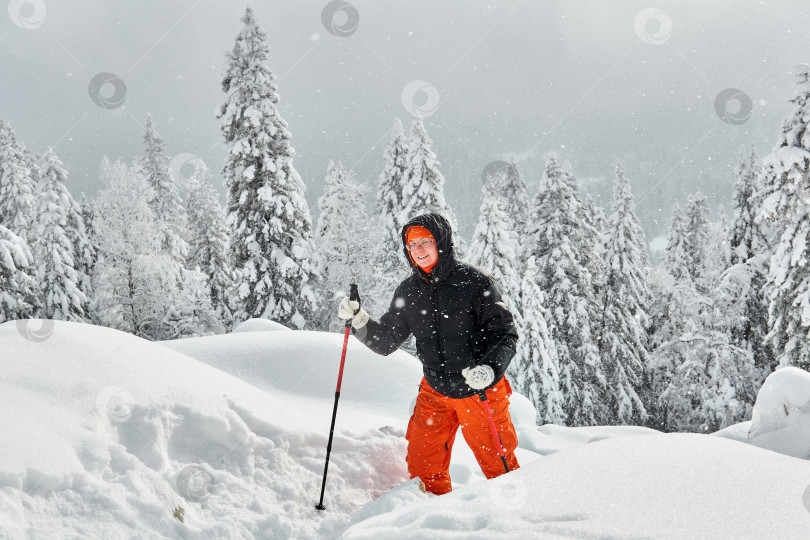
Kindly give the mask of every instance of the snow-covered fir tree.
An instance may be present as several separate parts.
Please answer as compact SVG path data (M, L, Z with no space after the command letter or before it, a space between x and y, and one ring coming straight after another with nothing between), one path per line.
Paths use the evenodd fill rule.
M150 204L155 194L145 179L133 168L120 161L111 162L105 158L101 164L100 175L103 187L94 200L94 244L97 249L97 261L93 276L94 299L92 308L101 324L141 336L154 338L161 334L162 319L165 313L165 299L169 296L171 288L162 270L169 266L169 257L161 249L162 236L157 229L157 220Z
M727 289L722 301L729 306L725 310L726 317L731 322L729 326L732 344L751 352L761 380L775 368L772 348L765 338L768 332L768 299L766 286L770 249L761 228L763 223L757 219L760 213L759 180L762 172L752 144L749 153L742 149L739 163L735 171L737 179L734 200L734 216L729 238L730 254L730 267L721 278L721 285L731 283L737 285Z
M595 297L602 298L603 294L602 290L605 284L604 265L603 261L605 244L602 232L606 226L607 218L603 208L597 206L591 194L585 194L582 206L582 219L590 226L585 229L586 234L583 241L589 255L589 270ZM600 333L597 338L597 344L601 337Z
M650 340L648 350L657 350L664 343L670 341L684 332L695 329L691 312L686 311L686 305L693 305L697 294L688 269L686 252L688 243L685 218L677 201L673 205L666 249L662 267L652 271L650 282L653 293L653 302L649 311L650 316L649 335ZM655 395L661 395L658 391Z
M751 352L735 344L730 338L732 325L736 323L739 301L733 296L746 287L745 279L735 266L713 279L711 287L697 288L689 268L688 247L690 243L688 225L675 204L668 244L665 271L657 271L654 276L655 299L652 310L651 342L655 348L650 356L650 388L659 398L653 408L653 427L669 431L714 431L749 417L759 383ZM707 246L706 250L717 250L720 246ZM702 280L708 276L704 269Z
M652 294L652 300L649 310L650 323L647 329L649 357L647 368L649 388L643 397L648 413L648 426L657 429L664 429L666 409L659 401L659 397L670 383L678 360L663 352L663 346L671 341L674 335L680 335L682 321L676 319L682 308L675 293L676 281L661 265L652 269L649 281Z
M85 318L94 321L94 316L90 309L90 301L93 297L92 280L92 274L96 259L96 251L92 241L93 236L92 227L92 205L83 192L79 202L72 199L71 209L68 214L67 225L65 231L74 249L74 265L77 273L79 290L85 295L87 301L83 307Z
M312 219L304 196L305 186L293 164L294 151L290 142L291 136L275 105L279 102L273 75L268 65L269 48L266 33L257 23L251 9L247 8L242 20L244 24L229 55L221 87L228 96L218 112L224 137L229 150L223 170L227 188L227 219L231 232L231 260L239 276L238 295L234 300L236 322L252 317L268 318L298 328L304 328L312 318L318 304L315 288L317 262L312 237Z
M42 159L42 172L37 191L38 208L32 226L32 250L36 269L35 276L40 302L36 315L39 318L73 321L82 321L87 298L81 290L75 260L75 245L67 232L71 215L75 219L75 202L64 184L68 176L61 161L49 147Z
M522 245L527 236L527 230L530 212L530 202L528 194L528 188L522 172L514 156L510 156L505 167L500 170L495 181L498 190L506 200L507 215L511 229L517 233ZM518 251L519 264L518 271L522 275L529 249L522 247Z
M752 348L740 346L733 341L733 329L739 324L747 290L751 285L750 267L743 263L731 267L716 278L709 291L699 292L687 280L675 285L674 292L678 297L674 302L679 311L672 315L687 321L682 332L660 346L655 355L658 361L652 364L660 366L663 359L669 370L668 381L660 396L660 407L664 410L663 429L678 431L715 431L750 418L757 391L764 378L762 371L756 367Z
M40 299L35 282L35 270L33 266L32 253L28 239L36 210L36 200L35 196L38 171L34 167L31 158L9 124L0 119L0 227L5 228L0 235L0 240L3 244L3 274L0 278L0 318L4 320L29 317L40 305Z
M810 146L810 132L807 128L810 121L810 68L805 68L797 74L796 95L792 101L796 106L793 112L784 120L777 148L763 160L761 221L765 221L773 235L769 239L775 250L771 259L767 285L769 300L769 340L781 366L793 365L810 370L810 267L810 248L808 244L810 229Z
M315 235L315 242L320 254L320 269L322 295L331 301L347 295L350 283L357 283L360 291L368 291L370 284L367 273L358 273L357 269L364 266L361 261L367 260L371 247L368 242L370 230L368 217L365 209L363 188L356 180L352 171L345 171L342 164L329 161L324 184L324 192L318 201L319 215ZM343 327L343 322L335 318L332 312L324 313L325 319L320 323L321 327L336 331Z
M98 194L94 204L94 240L98 257L93 276L94 297L92 307L100 323L153 340L162 340L210 333L215 320L201 273L187 270L162 249L163 236L157 227L159 222L149 202L154 196L153 190L137 168L128 166L120 161L112 163L105 159L101 167L101 175L104 187Z
M601 233L607 227L608 217L603 208L597 205L594 199L590 193L586 193L583 199L584 206L586 210L586 215L590 218L592 226Z
M757 197L759 179L763 168L759 165L753 144L749 151L746 155L745 149L741 150L739 162L735 170L736 179L733 212L733 222L730 237L730 261L731 265L744 262L754 256L764 253L767 249L764 238L757 220L760 210Z
M391 271L405 275L407 264L402 248L401 230L407 221L402 221L402 212L405 205L403 197L404 181L407 168L408 146L408 140L405 136L400 118L395 118L391 133L392 138L384 153L385 165L377 183L376 204L375 210L377 222L381 224L385 232L383 240L378 250L379 258L379 264L384 271Z
M534 201L530 229L533 244L532 253L536 258L538 270L538 285L546 294L550 330L560 359L561 375L561 387L566 398L564 408L569 425L591 425L605 423L610 417L607 401L607 380L596 342L599 317L591 271L594 241L598 234L584 217L583 207L573 175L552 155L547 163L538 193Z
M689 244L686 219L677 201L673 205L665 255L662 266L653 272L650 280L653 294L653 301L650 309L649 346L651 353L649 366L651 403L648 412L652 414L650 425L658 429L666 429L668 406L659 399L674 377L677 368L682 362L682 358L670 347L684 332L693 332L699 326L697 313L693 311L699 297L689 270L687 253Z
M31 165L31 160L24 147L17 139L12 127L0 119L0 223L16 235L26 240L35 214L36 206L36 174Z
M407 168L404 174L403 190L402 194L403 204L399 219L402 224L406 223L413 217L430 212L441 214L450 222L453 231L459 231L455 214L446 201L444 194L444 187L445 179L439 168L440 164L432 148L432 141L427 133L421 116L415 116L411 125L407 158ZM457 257L462 258L466 252L466 244L462 236L457 234L453 239Z
M709 231L705 262L706 276L711 288L722 273L728 269L731 265L731 248L729 240L731 233L731 225L726 214L724 206L720 205L718 209L718 220L709 223Z
M767 341L768 325L768 313L767 292L766 287L768 255L757 255L731 266L719 276L712 292L714 308L714 326L728 334L730 344L750 354L754 366L748 375L754 390L750 394L752 407L756 393L766 377L775 369L776 363L771 344Z
M708 286L707 281L708 277L706 263L706 256L709 245L710 227L708 219L708 209L705 196L700 191L690 196L686 214L686 262L690 277L700 289Z
M508 217L510 209L507 201L499 189L496 178L490 177L483 186L483 199L480 209L478 222L475 228L470 246L468 259L470 263L479 267L490 273L498 284L502 292L505 304L519 321L520 317L519 305L521 277L519 273L519 239L517 233L512 229L513 223Z
M660 400L665 411L664 428L669 431L684 431L713 432L750 417L756 389L752 380L753 360L750 353L731 344L725 331L703 326L700 331L681 335L678 339L667 344L662 352L677 356L676 366L669 383L661 395Z
M647 341L648 310L651 300L651 291L648 285L649 261L643 231L635 214L635 205L629 182L621 165L617 162L613 190L613 201L606 225L604 254L605 266L604 275L600 348L601 357L604 362L610 389L608 394L612 423L629 424L639 424L646 420L647 412L643 397L648 382L646 373L648 360Z
M761 201L759 223L768 243L775 250L781 239L783 233L795 220L797 213L797 207L804 204L804 190L810 170L810 113L810 67L801 66L796 75L795 97L789 101L795 104L794 110L784 119L775 150L763 159L761 176L758 183L758 190L755 194L756 199Z
M152 117L147 115L143 139L145 149L139 163L142 174L152 189L154 196L149 202L156 218L161 237L161 249L169 256L171 261L165 273L172 282L173 302L167 304L164 319L164 330L176 336L198 335L208 333L214 328L220 327L210 302L206 276L186 267L186 260L189 250L188 241L187 214L168 165L169 159L165 152L165 142L157 133Z
M81 218L84 225L84 228L88 235L93 235L93 223L94 211L93 204L87 197L85 193L82 193L79 206Z
M188 251L186 221L186 213L168 165L169 160L165 153L166 144L156 131L151 115L147 115L143 136L143 141L145 148L140 161L142 173L151 187L154 194L149 203L158 221L162 237L161 241L162 249L176 261L184 264Z
M375 317L386 310L391 300L392 291L409 274L409 264L404 254L401 236L401 230L405 223L400 221L404 205L403 196L404 173L407 168L408 140L404 133L402 124L399 118L395 118L391 133L392 137L384 153L385 166L378 179L374 215L374 222L383 225L369 230L372 253L371 271L372 277L367 290L363 291L362 298L366 310Z
M168 267L168 275L173 285L172 295L169 299L164 317L164 331L168 337L160 339L172 339L208 335L224 331L223 324L212 305L210 288L207 276L202 272L196 269L187 269L176 262Z
M530 210L530 200L528 194L528 187L519 164L514 156L510 156L507 161L503 177L502 193L506 197L507 203L507 207L511 209L510 214L510 218L512 221L512 227L519 235L523 235L526 230L529 218Z
M690 271L689 240L688 235L687 222L681 211L677 200L673 206L671 218L671 223L666 250L665 267L668 273L676 280L692 280L692 275Z
M197 268L206 276L211 304L219 320L226 329L232 327L233 317L228 301L229 293L235 284L235 276L230 264L229 251L229 229L225 221L225 213L211 181L211 175L204 163L198 163L189 182L189 190L187 198L188 212L189 245L188 268Z
M758 255L730 267L721 278L720 287L725 286L723 280L729 281L729 276L736 276L740 282L736 287L726 292L726 301L736 309L728 309L723 313L729 321L729 328L731 343L752 353L756 367L759 371L757 378L760 383L776 368L777 364L772 344L767 338L769 331L768 309L769 305L767 284L769 260L768 255Z
M11 320L31 317L34 308L38 303L35 293L34 270L32 263L33 257L27 242L4 226L0 224L0 323Z
M810 245L810 204L803 202L795 205L795 214L783 233L781 240L771 261L768 284L770 297L769 318L771 329L768 337L772 344L781 366L793 365L810 370ZM803 192L798 198L810 201L810 192L805 185L798 188Z
M547 320L550 316L544 305L544 295L537 283L537 269L534 257L529 257L521 284L521 294L519 311L522 315L518 322L519 339L516 354L507 371L508 376L514 383L517 391L528 398L534 404L539 422L563 425L567 422L564 410L565 398L561 389L561 370L555 345L547 326Z
M444 195L444 187L445 179L439 168L440 164L437 160L432 148L433 142L427 134L423 120L420 116L415 116L411 124L409 140L409 150L407 156L407 167L404 174L403 199L404 204L401 213L399 221L405 223L414 216L429 212L439 213L450 219L450 210ZM454 230L456 221L451 221Z
M510 156L505 165L497 169L484 180L485 184L490 181L493 185L492 191L496 192L506 201L504 206L507 210L507 221L509 228L517 234L518 240L516 272L521 276L525 268L529 250L527 230L530 211L530 204L527 186L521 170L514 156Z

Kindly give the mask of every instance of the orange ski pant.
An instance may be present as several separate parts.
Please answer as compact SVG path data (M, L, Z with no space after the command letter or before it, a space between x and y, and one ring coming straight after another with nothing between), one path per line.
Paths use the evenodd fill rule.
M508 381L505 377L486 391L487 400L482 402L478 395L459 399L449 398L435 391L423 377L406 435L408 445L406 461L411 478L419 477L424 483L427 490L438 495L452 491L449 469L452 448L457 430L460 426L465 440L477 459L479 465L486 478L494 478L506 472L494 440L484 404L490 409L506 458L510 471L520 467L513 452L517 446L517 436L508 410L509 400L512 390Z

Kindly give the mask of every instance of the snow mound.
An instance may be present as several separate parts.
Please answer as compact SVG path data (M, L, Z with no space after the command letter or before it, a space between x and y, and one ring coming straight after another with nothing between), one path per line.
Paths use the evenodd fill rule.
M277 322L266 319L255 318L251 318L239 324L233 329L233 333L255 332L270 331L292 331L289 328Z
M748 439L749 444L798 458L810 459L810 373L795 367L786 367L777 370L768 376L758 394L752 415Z
M0 324L0 438L0 538L322 538L336 535L356 509L406 480L404 430L386 427L386 417L377 417L375 429L351 433L341 427L352 424L351 413L341 409L331 456L325 515L313 511L320 489L335 388L320 400L311 400L288 393L273 394L164 346L110 329L74 323L32 321ZM310 359L312 381L295 369L301 387L317 386L319 377L336 381L341 338L324 334L314 348L301 341L291 356L276 361L291 366L302 356ZM331 342L333 350L320 366L312 357L314 351L325 352ZM346 371L346 384L359 374ZM275 332L264 335L288 336L296 332ZM259 334L241 334L250 343ZM27 332L27 325L43 327Z
M810 373L795 367L784 367L777 370L768 376L758 394L752 413L752 420L732 425L715 433L716 436L748 443L758 447L801 459L810 459Z
M336 388L343 340L343 334L309 331L292 331L288 332L265 332L218 335L164 342L165 346L239 378L255 387L277 396L295 396L295 409L314 415L321 414L325 403L329 404L326 421L327 432ZM409 405L416 394L422 375L421 363L409 354L398 351L384 358L372 352L353 337L349 337L340 402L341 417L347 420L345 424L355 428L372 429L380 426L381 417L388 416L387 424L405 427L401 419L410 417Z
M386 504L386 498L402 499L405 495L395 491L368 505L354 516L366 517L343 532L341 539L352 540L385 538L408 539L486 538L491 539L537 538L707 538L806 538L810 515L801 500L810 480L810 463L783 456L725 439L695 434L659 434L654 436L612 438L555 453L493 480L469 485L441 497L422 499L411 491L406 504ZM382 511L371 517L364 516L376 508Z
M513 393L510 399L510 412L518 437L518 448L531 452L518 455L534 460L537 454L545 456L561 450L610 438L637 435L651 435L661 433L655 430L643 427L633 426L607 426L571 427L549 424L538 427L535 422L536 410L530 400L521 394ZM519 459L520 463L524 464L525 459Z
M548 424L538 427L526 424L522 425L516 424L520 447L544 456L563 450L611 438L641 435L656 435L661 433L655 430L639 426L604 426L570 427Z

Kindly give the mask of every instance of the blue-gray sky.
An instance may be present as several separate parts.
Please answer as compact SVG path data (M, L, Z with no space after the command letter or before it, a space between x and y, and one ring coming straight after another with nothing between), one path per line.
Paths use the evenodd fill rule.
M549 151L570 162L576 177L606 205L614 162L621 159L637 197L637 209L650 238L665 231L673 201L684 203L689 193L701 189L714 205L731 206L734 170L741 145L754 144L761 157L771 151L793 95L793 66L810 60L810 30L806 0L771 2L734 0L650 2L608 0L483 2L474 0L352 0L334 13L334 33L345 27L346 36L333 35L322 23L327 0L251 2L257 19L268 34L282 117L288 122L297 154L295 164L308 187L307 198L314 215L328 160L341 160L373 192L393 118L399 116L409 127L411 100L402 101L404 89L416 89L413 103L426 109L426 125L446 178L446 194L468 235L478 216L481 172L487 163L515 154L533 193ZM10 122L29 150L37 153L52 145L67 167L71 192L93 194L99 187L97 168L103 155L129 160L141 153L141 133L146 113L152 114L170 156L186 153L202 157L223 193L219 172L226 154L215 113L224 98L220 85L226 54L242 24L245 1L11 0L7 13L0 13L0 118ZM88 84L99 72L113 73L127 85L123 106L106 110L89 99ZM730 87L745 93L721 109L744 117L725 123L716 113L715 98ZM751 100L751 116L746 117L745 96Z

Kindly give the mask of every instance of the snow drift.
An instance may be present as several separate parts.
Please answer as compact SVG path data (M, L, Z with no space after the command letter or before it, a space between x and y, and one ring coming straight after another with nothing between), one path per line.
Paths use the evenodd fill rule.
M157 344L115 330L73 323L23 321L0 324L0 437L0 538L377 538L652 537L804 537L810 523L810 513L801 500L810 481L810 463L730 440L698 435L662 435L650 430L618 427L571 428L533 425L533 408L524 397L514 394L512 410L521 441L521 470L485 482L459 436L451 466L455 491L441 498L423 494L407 479L404 432L420 375L419 363L404 352L381 358L351 339L325 498L327 512L315 513L343 335L300 331L249 332ZM802 388L789 382L795 399L790 406L803 411ZM776 421L763 414L761 431Z
M724 439L695 434L662 434L642 437L620 437L588 444L556 453L489 482L480 482L440 497L414 497L392 509L385 505L386 497L402 495L396 492L370 504L386 510L379 515L371 516L349 528L341 537L347 540L388 538L413 539L485 538L490 539L553 538L807 538L810 513L802 504L802 495L810 480L810 463Z
M778 369L767 377L757 396L752 415L752 420L733 425L716 433L716 435L748 443L752 445L802 459L810 459L810 373L795 367L787 367Z
M365 430L362 419L352 424L353 432L337 429L330 467L330 493L341 493L328 499L331 514L319 517L312 509L319 492L337 370L334 351L339 351L343 336L286 332L241 334L243 350L262 335L277 337L277 363L269 382L256 373L250 375L256 386L166 347L118 331L81 324L56 322L46 331L28 332L14 323L0 324L0 407L4 412L0 427L0 538L68 538L195 537L220 538L329 537L342 527L350 513L408 478L403 461L404 431L386 424L385 411L378 415L375 429ZM357 351L345 375L346 390L358 388L357 369L361 367L384 379L385 368ZM389 411L401 407L405 416L410 397L398 391L394 380L389 390ZM418 377L418 366L406 355L397 375ZM258 387L282 386L286 391L266 392ZM246 376L256 364L247 364L237 371ZM283 340L293 334L298 338L297 348ZM183 508L183 524L173 515L178 508ZM345 406L362 410L362 401ZM323 399L310 398L322 389ZM229 339L237 336L218 336L210 339ZM339 418L351 415L343 409Z

